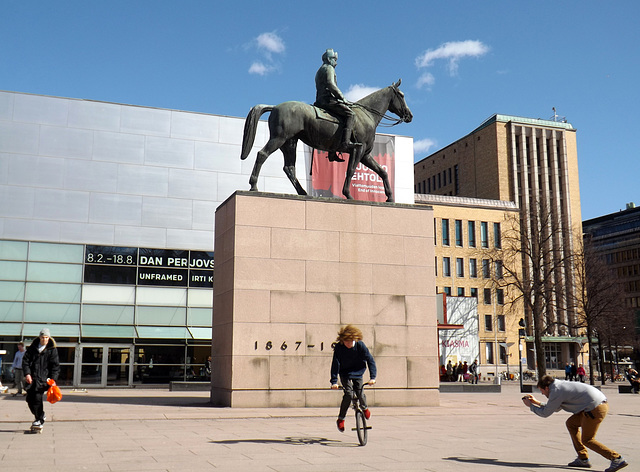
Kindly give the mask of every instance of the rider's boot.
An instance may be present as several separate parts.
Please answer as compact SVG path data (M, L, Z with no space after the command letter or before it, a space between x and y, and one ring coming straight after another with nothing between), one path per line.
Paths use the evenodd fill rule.
M354 118L353 116L349 116L346 121L341 146L341 148L352 149L362 146L362 143L356 142L351 142L351 134L352 136Z

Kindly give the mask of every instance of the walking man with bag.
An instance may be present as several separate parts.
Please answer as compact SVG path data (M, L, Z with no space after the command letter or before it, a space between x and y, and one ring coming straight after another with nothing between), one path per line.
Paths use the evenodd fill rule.
M51 336L48 328L43 328L38 336L27 349L23 359L22 365L26 383L28 384L26 400L30 410L36 419L32 424L32 429L42 429L44 423L46 419L43 405L45 392L50 388L46 380L51 379L57 382L60 371L59 357L55 341Z

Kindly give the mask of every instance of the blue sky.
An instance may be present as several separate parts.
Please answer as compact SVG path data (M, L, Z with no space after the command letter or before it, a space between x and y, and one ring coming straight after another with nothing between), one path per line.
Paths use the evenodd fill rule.
M338 84L352 99L364 91L384 87L400 78L415 121L379 131L414 136L416 161L469 133L494 113L549 119L555 107L577 130L583 220L618 211L629 201L640 205L638 147L640 91L640 3L636 1L602 2L514 1L335 1L313 2L282 0L276 1L165 0L53 1L1 0L0 5L0 90L69 97L243 117L257 103L276 104L286 100L315 101L314 76L326 47L339 51Z

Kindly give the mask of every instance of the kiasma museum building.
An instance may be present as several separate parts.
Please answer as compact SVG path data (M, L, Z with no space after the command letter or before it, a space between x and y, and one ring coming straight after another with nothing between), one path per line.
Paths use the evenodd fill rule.
M204 367L211 350L214 270L214 216L217 208L237 190L247 190L256 152L268 140L267 122L260 122L254 149L248 160L240 161L244 118L0 91L0 350L8 351L2 360L2 371L6 380L18 341L29 343L47 325L57 342L62 366L60 385L83 387L127 386L208 379ZM389 170L396 202L414 204L413 161L413 139L395 135L376 135L376 159ZM321 180L328 160L302 144L297 151L297 178L312 196L333 197L338 185ZM282 170L283 158L278 151L263 166L257 187L264 192L292 194L296 192ZM378 177L366 169L358 169L352 187L358 200L378 201L383 195Z

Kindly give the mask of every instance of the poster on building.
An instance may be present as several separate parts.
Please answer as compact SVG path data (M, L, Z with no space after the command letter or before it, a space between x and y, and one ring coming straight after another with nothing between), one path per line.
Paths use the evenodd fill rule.
M473 297L450 297L446 296L446 307L447 323L450 325L462 325L461 329L439 329L440 356L441 363L446 364L450 359L453 363L464 362L471 364L475 359L479 359L479 339L477 309L477 299Z
M312 186L310 194L317 197L344 198L342 191L349 158L348 154L338 154L345 162L330 162L326 151L319 151L314 149L312 157ZM350 190L353 198L360 201L383 202L387 200L382 180L375 172L364 165L358 164L351 182ZM392 190L395 184L395 153L393 136L386 136L376 135L371 157L387 172Z

